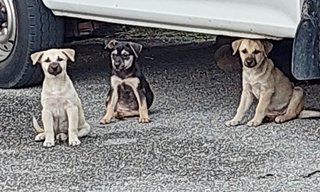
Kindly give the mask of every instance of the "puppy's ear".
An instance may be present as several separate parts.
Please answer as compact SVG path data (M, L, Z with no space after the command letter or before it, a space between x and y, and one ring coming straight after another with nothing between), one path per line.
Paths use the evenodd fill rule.
M73 49L68 48L64 49L61 49L62 53L65 54L73 63L75 60L75 50Z
M267 56L271 51L273 47L273 44L268 41L262 41L262 43L264 47L265 53L264 54L266 58Z
M114 39L113 39L109 41L107 40L105 40L105 49L113 49L118 43L118 41Z
M233 54L231 55L235 55L237 52L241 44L242 40L243 39L238 39L240 40L236 40L232 42L232 43Z
M129 42L129 45L134 54L135 54L136 58L138 58L138 54L142 51L142 45L141 44Z
M34 65L38 63L41 59L44 53L43 51L39 51L41 52L36 52L32 54L31 54L30 58L31 56L32 64Z

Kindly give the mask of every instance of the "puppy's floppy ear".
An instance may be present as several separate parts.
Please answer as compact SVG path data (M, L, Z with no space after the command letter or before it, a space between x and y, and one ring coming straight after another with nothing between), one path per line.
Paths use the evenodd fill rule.
M130 42L128 43L130 47L134 54L135 54L136 58L138 58L138 54L142 51L142 45L137 43Z
M31 56L32 64L34 65L38 63L41 59L44 53L43 51L39 51L41 52L36 52L32 54L31 54L30 58Z
M73 49L68 48L64 49L61 49L62 53L65 54L73 63L75 60L75 50Z
M264 40L263 42L262 40L262 43L264 47L265 53L264 54L266 58L267 56L271 51L273 47L273 44L268 41Z
M232 42L232 44L233 54L231 55L235 55L237 52L241 44L243 39L238 39L240 40L236 40Z
M113 39L109 41L107 40L105 40L105 48L103 49L113 49L118 43L118 41L114 39Z

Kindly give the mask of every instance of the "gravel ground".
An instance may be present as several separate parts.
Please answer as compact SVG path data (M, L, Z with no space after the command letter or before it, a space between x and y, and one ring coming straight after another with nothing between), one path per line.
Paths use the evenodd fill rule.
M145 67L145 73L157 98L151 110L151 123L140 125L135 117L103 126L98 123L104 112L104 103L106 91L109 87L108 80L109 76L106 56L101 51L103 46L76 47L78 51L77 62L69 65L69 73L82 100L87 120L92 127L92 131L88 137L81 139L82 143L80 147L70 147L65 143L58 144L53 148L47 149L42 147L42 143L34 142L35 132L31 125L31 119L34 114L39 120L40 110L40 95L41 87L37 87L17 90L0 90L0 191L162 191L282 191L320 191L320 155L319 120L295 120L281 125L270 123L252 129L244 125L234 128L224 127L224 122L232 118L239 102L241 82L239 74L223 73L213 62L212 47L191 47L147 48L142 54L141 61ZM307 92L307 107L319 108L319 85L304 86Z

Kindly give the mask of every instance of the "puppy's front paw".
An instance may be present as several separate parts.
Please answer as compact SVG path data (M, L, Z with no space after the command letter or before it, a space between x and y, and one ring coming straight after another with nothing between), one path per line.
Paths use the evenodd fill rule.
M111 123L111 118L102 118L100 121L101 124L107 124Z
M55 145L54 141L44 141L43 146L46 147L53 147Z
M149 123L150 122L150 118L148 117L139 117L139 123Z
M278 123L282 123L288 120L287 119L285 116L278 116L275 118L275 122Z
M241 122L242 121L234 120L230 120L226 122L225 125L228 126L236 126L240 124Z
M81 144L80 140L78 138L70 139L69 137L69 145L72 146L77 146Z
M35 140L36 141L41 141L45 140L45 133L38 133L40 134L36 135Z
M257 121L253 119L251 120L247 123L247 126L254 127L258 126L262 123L258 121Z

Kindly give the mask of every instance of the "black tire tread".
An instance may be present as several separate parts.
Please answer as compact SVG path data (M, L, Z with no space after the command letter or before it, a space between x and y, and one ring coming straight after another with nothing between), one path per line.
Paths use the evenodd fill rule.
M52 12L43 5L42 0L27 0L29 22L30 20L29 29L30 31L29 36L28 55L36 51L53 47L57 47L63 44L63 35L64 31L62 18L56 17L52 14ZM43 77L42 71L39 66L33 66L29 58L27 58L27 63L22 70L21 76L14 87L18 88L21 87L30 86L38 84L42 81Z

